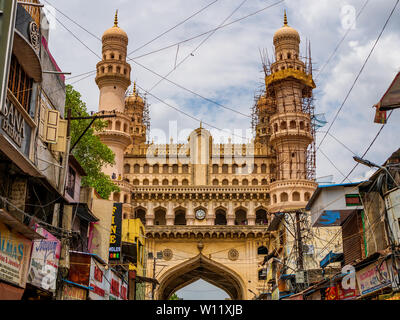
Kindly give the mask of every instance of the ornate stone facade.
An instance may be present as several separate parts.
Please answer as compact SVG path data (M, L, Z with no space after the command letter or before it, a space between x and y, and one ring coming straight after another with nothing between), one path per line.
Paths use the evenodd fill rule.
M274 36L276 61L272 66L272 74L266 77L266 90L257 103L259 118L255 140L248 144L215 144L210 132L200 126L188 138L188 143L160 145L145 142L146 127L143 123L144 100L134 88L133 93L125 98L125 92L129 84L130 66L126 62L127 35L119 28L116 20L114 27L106 31L103 37L103 59L97 66L98 71L96 81L100 89L99 111L116 115L109 123L109 128L98 135L116 153L116 164L112 167L104 168L104 172L113 177L122 191L112 195L114 201L123 203L123 218L139 217L146 226L146 241L147 251L155 256L160 252L163 260L155 262L165 267L156 267L156 276L160 283L154 295L159 298L166 298L180 288L200 278L204 279L228 292L232 299L249 299L253 297L250 292L260 293L267 290L268 285L260 276L260 265L266 253L276 251L279 255L284 256L285 233L282 228L270 228L275 212L304 208L316 186L307 176L307 149L312 140L310 115L302 108L301 99L309 95L314 87L311 76L306 72L304 63L299 59L299 48L300 38L297 31L285 24ZM148 270L153 270L153 260L148 259Z

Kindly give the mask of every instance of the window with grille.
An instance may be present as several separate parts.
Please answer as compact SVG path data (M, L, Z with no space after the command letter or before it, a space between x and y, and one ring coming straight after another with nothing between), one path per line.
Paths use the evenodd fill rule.
M14 55L12 56L10 67L9 79L8 83L8 87L18 101L29 114L29 109L31 94L32 93L33 79L28 76Z

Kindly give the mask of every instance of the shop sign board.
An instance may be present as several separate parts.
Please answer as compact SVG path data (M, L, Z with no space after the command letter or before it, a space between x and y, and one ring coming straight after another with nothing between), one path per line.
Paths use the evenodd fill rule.
M93 287L93 292L91 289L89 292L89 298L92 300L109 300L109 292L110 286L106 284L108 284L108 280L106 277L106 270L103 265L98 262L92 257L91 259L90 276L90 287Z
M360 270L356 273L359 290L361 295L368 294L391 285L391 279L388 270L387 266L386 261L381 262L383 263L377 262L372 264ZM379 271L377 270L379 266Z
M120 296L121 300L127 300L128 286L128 284L124 281L122 279L121 284L121 291Z
M82 288L77 287L72 285L66 284L64 284L62 301L63 300L86 300L86 290Z
M115 203L113 208L111 226L110 235L109 258L109 260L120 260L121 256L122 226L122 203Z
M109 269L107 274L109 293L109 300L127 300L127 291L128 287L127 283L120 278L117 273L110 269Z
M332 286L334 287L328 287L325 292L326 301L327 300L338 300L339 296L338 294L338 290L337 286Z
M341 300L351 300L356 298L358 294L356 289L344 289L341 282L339 282L337 286L338 295L338 299Z
M61 247L61 242L54 236L46 230L35 224L35 231L44 237L46 239L34 240L33 243L32 252L29 272L28 277L28 282L35 286L54 293L56 289L56 283Z
M25 288L27 280L27 275L29 267L29 262L32 245L32 241L18 234L14 233L4 224L0 222L0 279L23 288Z
M114 271L110 270L109 269L108 276L109 277L107 277L109 281L108 285L109 287L109 300L120 300L120 292L121 280Z

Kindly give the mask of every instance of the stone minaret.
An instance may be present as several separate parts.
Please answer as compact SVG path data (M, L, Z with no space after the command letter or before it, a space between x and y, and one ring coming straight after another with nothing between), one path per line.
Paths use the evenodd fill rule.
M104 131L98 133L101 141L109 147L115 154L115 165L103 168L104 173L117 180L121 180L123 176L123 170L124 152L127 147L132 141L130 133L131 118L125 112L125 93L130 84L130 77L131 67L126 61L128 40L128 36L122 29L118 27L118 17L116 12L114 26L105 32L102 37L102 55L103 59L97 64L97 71L96 82L100 90L99 113L108 114L116 114L116 118L108 118L108 128Z
M131 117L130 133L132 138L132 142L133 146L137 146L146 142L146 131L147 129L144 123L144 113L145 103L143 99L139 94L136 89L136 83L134 83L133 91L130 95L126 97L125 104L125 111L128 116Z
M313 140L311 132L311 122L310 113L303 108L304 99L310 97L315 86L312 77L312 72L308 72L304 62L299 59L299 52L300 36L296 30L288 25L285 11L284 26L275 33L273 41L275 48L275 61L271 66L271 74L266 77L266 96L274 101L274 113L269 117L270 131L270 144L275 150L277 158L276 179L270 186L272 212L304 208L316 185L313 181L307 180L307 148Z

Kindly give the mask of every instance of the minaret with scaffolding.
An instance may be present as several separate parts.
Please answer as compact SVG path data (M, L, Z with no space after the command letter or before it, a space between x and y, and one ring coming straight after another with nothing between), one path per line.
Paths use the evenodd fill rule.
M271 201L270 212L275 212L293 210L304 208L311 195L316 188L315 177L315 144L314 107L312 90L316 87L312 75L312 66L310 44L307 45L305 61L301 60L299 47L300 37L298 32L288 25L286 11L284 17L284 25L274 35L275 54L273 63L269 63L269 58L264 61L265 85L265 90L257 99L253 111L253 127L256 131L256 140L271 146L276 156L276 172L272 175L276 179L271 180L270 189Z

